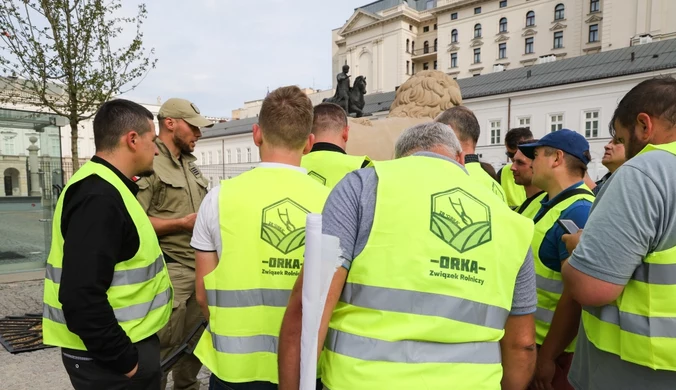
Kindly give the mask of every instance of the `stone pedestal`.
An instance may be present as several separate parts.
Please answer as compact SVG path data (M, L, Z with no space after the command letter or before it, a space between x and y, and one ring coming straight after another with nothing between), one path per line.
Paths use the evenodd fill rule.
M31 187L30 196L41 196L42 194L39 177L39 168L38 155L39 147L35 144L39 139L35 136L31 136L28 140L32 143L27 149L29 153L29 158L28 156L30 172Z

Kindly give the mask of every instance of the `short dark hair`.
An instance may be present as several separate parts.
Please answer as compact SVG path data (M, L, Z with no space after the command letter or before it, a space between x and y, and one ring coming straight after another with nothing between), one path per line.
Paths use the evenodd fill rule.
M348 124L347 119L347 115L342 107L334 103L323 102L313 108L313 120L312 133L317 134L324 131L340 131Z
M511 129L506 133L505 138L505 143L508 149L517 149L519 140L534 138L533 135L529 127L519 127Z
M615 111L609 125L610 135L615 136L614 122L617 121L624 127L631 128L634 124L639 113L645 113L652 117L664 119L672 125L676 125L676 79L670 76L658 77L646 80L640 83L633 88L622 98Z
M586 164L582 161L576 157L563 151L564 162L569 173L577 176L583 178L586 173L588 168ZM543 149L545 155L549 156L555 153L558 149L549 146L545 146ZM591 156L588 150L583 153L591 162Z
M142 135L151 130L151 125L147 122L153 120L153 115L149 110L137 103L123 99L113 99L102 104L97 111L93 123L93 128L95 147L97 151L109 151L115 149L118 145L121 137L132 131Z
M530 138L526 139L518 140L517 145L522 145L526 144L535 143L539 141L539 139L533 138Z
M465 142L472 141L476 146L480 135L480 126L476 117L470 109L464 106L456 106L450 108L439 114L435 120L437 122L444 123L452 128L461 142Z
M287 86L278 88L266 96L262 104L259 116L259 124L264 138L273 145L293 149L301 148L305 145L312 130L313 114L313 106L306 94L298 86Z

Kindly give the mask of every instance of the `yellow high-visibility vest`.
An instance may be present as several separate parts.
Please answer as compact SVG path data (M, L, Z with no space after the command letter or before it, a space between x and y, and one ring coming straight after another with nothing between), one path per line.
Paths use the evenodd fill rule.
M317 151L304 155L301 161L301 166L307 169L308 175L327 187L332 188L348 173L361 168L366 160L369 164L366 166L372 166L371 161L367 156L354 156L332 151Z
M515 183L513 173L511 170L512 163L509 163L502 168L501 173L501 185L504 190L507 200L508 206L513 209L517 207L523 203L526 199L526 193L524 187Z
M64 239L61 232L61 222L63 199L71 186L91 175L97 175L111 184L118 190L136 228L139 236L139 249L131 259L117 263L114 268L114 273L111 285L107 292L108 300L119 324L131 340L135 343L153 335L167 323L172 312L173 300L173 291L157 236L149 219L136 198L120 178L111 170L104 165L89 161L80 168L69 181L57 202L52 227L52 243L46 266L46 275L44 284L43 329L44 344L79 350L87 350L79 336L69 331L58 297L62 270Z
M322 358L322 382L332 390L379 389L499 389L502 376L500 342L511 307L515 281L529 248L533 230L533 222L513 212L500 200L455 164L436 157L410 156L400 159L374 163L378 181L374 220L366 246L353 262L339 302L333 312Z
M222 181L218 199L222 249L217 267L204 278L210 317L208 327L201 337L194 353L209 370L222 380L235 383L257 381L278 383L277 350L279 331L290 294L304 261L305 227L307 213L320 213L330 190L301 172L289 169L259 167L229 180Z

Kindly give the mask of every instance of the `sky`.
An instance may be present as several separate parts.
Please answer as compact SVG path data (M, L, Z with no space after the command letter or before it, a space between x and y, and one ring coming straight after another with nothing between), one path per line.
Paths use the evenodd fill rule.
M370 3L372 0L238 0L146 0L148 15L142 27L145 48L154 48L158 63L136 89L123 96L144 103L156 103L159 96L163 102L172 97L190 99L204 115L230 118L232 110L243 106L243 102L264 98L267 91L287 84L324 90L332 86L331 34L333 29L341 27L353 14L354 8ZM123 13L134 13L139 0L123 0Z

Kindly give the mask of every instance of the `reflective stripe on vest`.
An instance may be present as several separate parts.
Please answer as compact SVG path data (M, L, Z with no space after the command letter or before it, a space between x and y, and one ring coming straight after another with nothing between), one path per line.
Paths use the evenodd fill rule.
M301 167L307 169L308 175L326 187L333 188L344 176L353 171L361 168L365 160L371 167L370 159L366 156L357 156L349 155L334 151L315 151L304 155L301 161Z
M172 298L172 291L170 287L168 289L160 293L151 301L137 304L121 308L114 309L114 314L118 322L124 322L142 319L151 311L159 308L170 303ZM44 303L43 308L43 316L46 318L58 323L67 324L62 310Z
M534 219L541 207L541 201L547 196L547 192L542 191L534 196L525 200L515 211L524 216L530 219Z
M554 205L542 215L538 216L532 243L533 254L535 262L536 282L538 298L537 309L535 314L536 324L536 343L541 346L551 325L556 307L563 291L563 282L561 273L553 270L546 266L542 261L539 256L540 249L547 232L555 225L562 212L569 208L571 205L579 200L586 200L593 204L594 197L591 191L586 185L582 184L576 188L584 190L589 192L585 194L575 194L565 199ZM576 340L573 340L564 351L573 353ZM541 209L541 203L538 203Z
M501 171L500 183L505 193L507 199L507 203L510 208L515 208L522 204L527 198L526 194L525 189L522 185L517 185L514 180L514 176L511 170L512 163L509 163L504 166Z
M204 281L210 317L207 331L203 332L193 354L222 381L241 383L254 381L278 383L277 354L277 339L290 294L303 263L305 226L307 213L320 213L330 190L298 170L258 167L222 183L218 196L220 232L223 246L217 267L204 277Z
M133 269L114 271L111 286L121 286L135 284L147 281L153 278L163 270L165 266L163 255L159 255L155 261L150 266ZM62 269L54 266L51 264L46 264L46 278L57 284L61 283L61 277Z
M451 383L454 389L495 389L500 387L502 372L499 342L511 307L515 280L527 254L532 236L533 222L507 209L504 203L456 164L441 158L414 155L405 158L374 163L378 180L374 219L366 245L353 261L340 299L332 315L324 351L321 358L322 382L332 390L367 388L444 389Z
M506 203L507 199L503 189L500 184L489 175L481 166L480 162L471 162L465 164L465 168L473 179L479 180L482 185L494 194L501 200Z
M91 175L96 175L111 184L117 189L134 224L139 238L139 249L131 259L119 262L114 267L112 282L106 293L110 305L120 326L125 332L132 342L138 342L158 332L168 321L172 311L173 291L156 234L145 212L129 189L115 173L104 165L89 161L80 168L69 181L57 202L52 225L52 243L45 270L43 312L43 336L45 344L80 350L86 350L84 343L77 335L69 331L59 298L59 290L62 279L63 248L64 242L61 232L61 216L65 194L73 184Z
M407 340L393 342L346 333L330 328L328 332L325 347L330 351L357 359L369 361L416 364L421 363L456 363L479 364L501 364L501 354L499 342L475 342L452 344Z
M676 307L673 299L676 295L676 246L656 252L646 254L642 263L636 270L615 302L601 307L584 307L582 315L583 326L588 339L600 350L617 355L620 359L656 370L676 371ZM662 145L648 145L638 155L660 150L676 155L676 142Z

